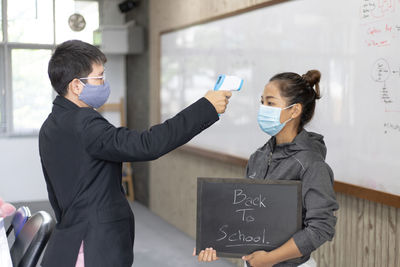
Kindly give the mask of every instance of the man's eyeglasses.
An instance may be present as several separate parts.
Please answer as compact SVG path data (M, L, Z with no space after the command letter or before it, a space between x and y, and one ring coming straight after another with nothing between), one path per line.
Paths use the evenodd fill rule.
M103 76L89 77L79 78L77 79L85 81L93 79L96 80L102 80L102 82L104 82L106 77L105 74L104 72Z

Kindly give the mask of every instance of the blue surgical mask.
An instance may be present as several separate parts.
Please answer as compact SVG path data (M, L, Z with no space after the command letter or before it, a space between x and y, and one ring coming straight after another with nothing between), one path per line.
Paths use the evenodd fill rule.
M274 136L280 132L286 124L286 123L292 119L292 118L282 123L280 121L281 110L287 109L291 107L296 104L294 104L289 106L285 108L272 107L261 104L259 109L258 118L258 123L261 129L266 133L271 136Z
M84 84L84 87L80 95L79 94L79 99L88 105L94 108L98 108L105 104L110 94L110 88L109 84L106 80L103 85L92 85L88 83Z

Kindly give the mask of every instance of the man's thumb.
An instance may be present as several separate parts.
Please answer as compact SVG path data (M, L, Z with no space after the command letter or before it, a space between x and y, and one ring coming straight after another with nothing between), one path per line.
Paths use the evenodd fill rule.
M224 93L225 97L230 98L232 96L232 92L230 91L224 91Z

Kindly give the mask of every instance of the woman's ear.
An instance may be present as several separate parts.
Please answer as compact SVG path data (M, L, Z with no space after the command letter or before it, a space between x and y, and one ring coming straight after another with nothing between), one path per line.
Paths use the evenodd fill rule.
M302 105L299 103L295 104L294 104L293 108L292 111L293 109L293 113L291 117L293 119L294 119L298 117L302 114Z

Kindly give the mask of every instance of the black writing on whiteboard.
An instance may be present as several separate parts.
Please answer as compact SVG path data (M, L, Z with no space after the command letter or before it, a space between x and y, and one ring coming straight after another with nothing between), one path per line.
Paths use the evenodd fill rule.
M387 134L389 130L394 131L400 133L400 124L392 123L388 122L385 122L384 125L385 132L383 133Z
M387 60L383 58L378 58L374 63L371 69L371 77L374 81L379 82L383 82L387 80L389 78L390 74L390 68L389 64Z
M391 103L393 102L391 97L386 86L386 83L384 83L382 88L381 91L381 97L384 103L387 104Z
M394 0L387 0L383 1L375 0L362 0L360 4L360 12L361 18L362 20L371 19L375 20L378 19L383 19L396 12Z
M385 105L385 112L389 112L393 111L393 104L398 104L394 100L396 93L397 89L392 87L393 88L388 88L387 84L392 84L394 79L398 80L400 77L400 66L395 65L391 67L387 59L383 58L378 58L373 64L371 70L371 78L380 85L381 89L380 90L380 96L382 101Z

